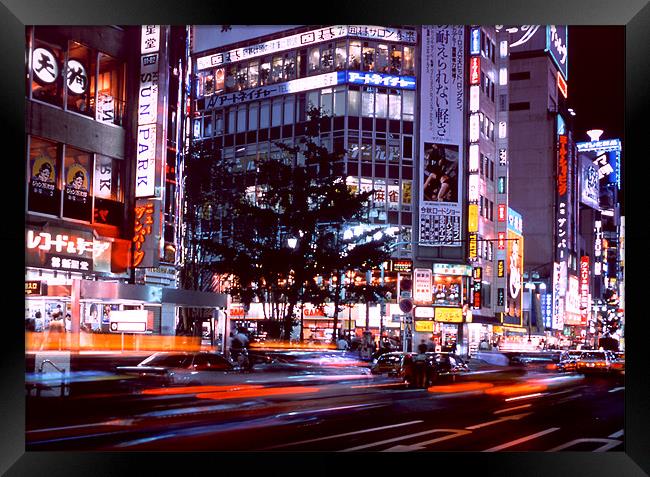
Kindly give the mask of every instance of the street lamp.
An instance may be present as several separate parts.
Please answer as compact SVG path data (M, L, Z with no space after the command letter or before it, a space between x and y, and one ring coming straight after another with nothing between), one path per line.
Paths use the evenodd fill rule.
M304 340L304 302L302 298L300 307L301 311L300 328L300 335L299 339L302 344ZM287 240L287 246L294 250L297 246L298 239L295 237L289 237Z

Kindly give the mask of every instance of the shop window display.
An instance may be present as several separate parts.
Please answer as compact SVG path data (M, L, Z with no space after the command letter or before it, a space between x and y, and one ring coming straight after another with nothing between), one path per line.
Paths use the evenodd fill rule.
M361 70L361 42L357 41L350 41L349 52L349 69L354 70Z
M342 70L346 69L347 57L346 45L345 42L337 42L335 52L335 70Z
M363 63L363 71L375 71L375 49L373 46L369 46L369 42L365 42L362 53Z

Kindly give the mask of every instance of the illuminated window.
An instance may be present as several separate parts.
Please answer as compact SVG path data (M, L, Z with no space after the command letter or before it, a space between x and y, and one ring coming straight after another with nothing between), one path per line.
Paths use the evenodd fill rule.
M505 68L500 68L499 75L499 84L501 85L505 85L507 84L508 76L507 69Z
M402 66L402 51L401 46L397 45L391 45L390 62L390 74L400 74Z
M67 109L87 115L91 116L93 115L95 84L95 74L96 60L95 56L89 48L79 43L71 41L69 43L67 65L64 71L66 87L67 87ZM104 77L100 73L100 78Z
M275 83L282 82L284 77L283 72L283 58L281 55L273 56L271 70L271 83Z
M390 71L389 58L389 54L388 45L384 44L378 44L376 52L376 71L383 73L389 73Z
M63 105L63 86L65 49L62 45L58 44L56 36L52 33L50 29L42 27L35 27L34 34L34 42L30 59L31 69L28 73L31 80L31 88L32 98L59 106Z
M402 73L404 75L414 75L415 73L414 47L404 46L404 59Z
M331 43L326 45L322 48L321 57L321 71L326 72L331 71L334 65L334 57L333 44Z
M262 86L269 84L271 67L270 58L266 57L261 60L259 70L259 85ZM226 87L228 87L228 82L226 82Z
M249 64L248 71L248 80L247 87L252 88L257 86L259 79L259 63L256 59Z
M345 42L337 42L335 52L335 70L345 70L347 66L346 64L347 60L347 55L346 46Z
M314 47L309 49L308 54L308 74L318 73L320 69L320 47Z
M363 65L362 70L365 71L375 71L375 50L374 46L369 46L369 42L364 42L364 46L362 52Z
M349 52L349 69L356 70L361 70L361 42L357 41L350 41Z

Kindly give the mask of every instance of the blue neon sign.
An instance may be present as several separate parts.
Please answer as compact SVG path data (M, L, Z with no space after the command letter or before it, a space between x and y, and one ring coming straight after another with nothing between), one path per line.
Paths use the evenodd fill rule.
M347 74L347 83L381 87L386 87L411 90L416 90L416 78L413 76L402 76L392 75L370 72L348 71Z
M480 54L480 28L475 28L471 30L471 39L470 54L474 55L476 54Z

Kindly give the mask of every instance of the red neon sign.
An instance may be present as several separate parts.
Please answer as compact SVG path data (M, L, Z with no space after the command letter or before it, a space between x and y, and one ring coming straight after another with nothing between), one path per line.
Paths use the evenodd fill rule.
M559 135L558 156L558 193L561 197L567 193L568 168L567 157L567 135Z
M143 244L147 236L152 234L152 226L154 222L153 216L154 212L154 205L151 201L143 205L135 207L135 224L133 241L134 243L133 262L133 266L136 267L141 263L145 256L145 252L143 249Z
M476 56L470 58L470 85L476 85L480 83L480 57Z
M568 87L566 82L559 71L557 73L557 85L559 90L565 98L568 98Z
M504 204L498 204L498 222L505 222L506 220L506 205Z
M500 250L504 250L505 248L505 232L499 232L498 235L498 249Z

